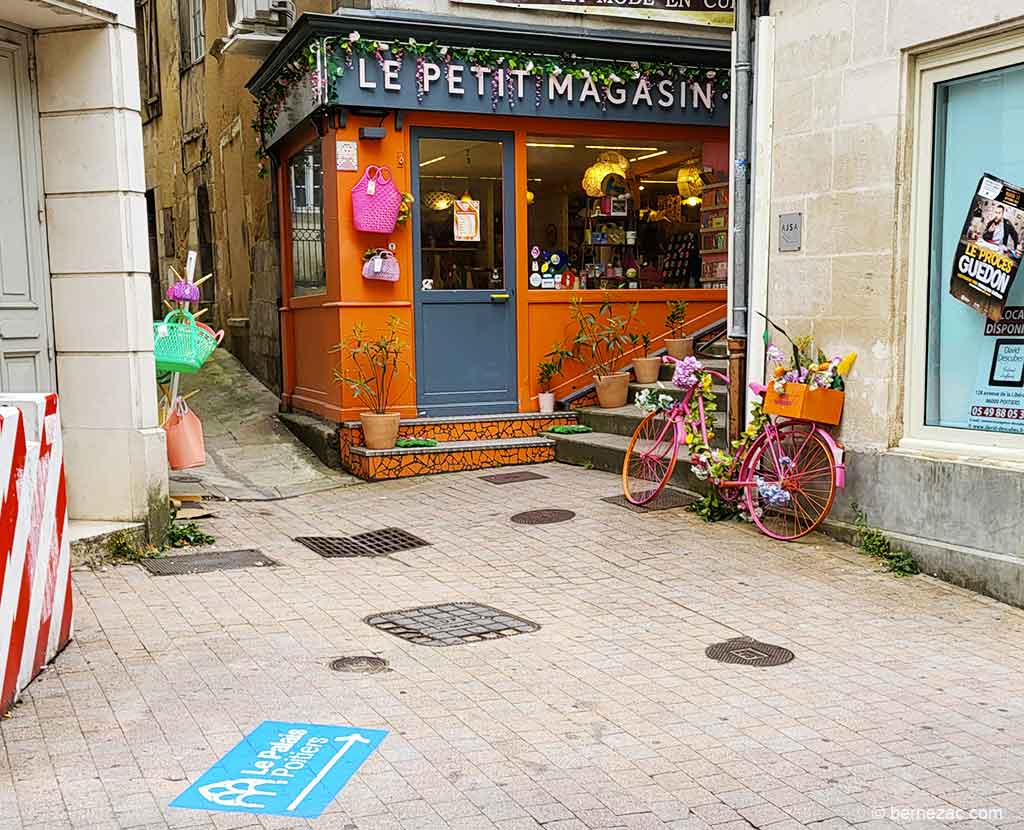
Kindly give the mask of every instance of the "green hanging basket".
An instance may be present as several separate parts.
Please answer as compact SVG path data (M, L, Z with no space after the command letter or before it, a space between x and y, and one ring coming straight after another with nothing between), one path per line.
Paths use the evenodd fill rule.
M197 324L193 315L186 310L176 309L169 312L163 321L154 323L154 352L157 371L192 374L197 372L216 348L223 336L223 332L216 333L201 324Z

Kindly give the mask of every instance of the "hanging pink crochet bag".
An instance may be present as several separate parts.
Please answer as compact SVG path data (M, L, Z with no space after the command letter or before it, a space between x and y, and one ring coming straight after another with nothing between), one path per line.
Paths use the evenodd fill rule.
M366 168L362 177L351 191L354 227L359 231L388 234L393 232L403 199L402 195L394 184L390 169L386 166L371 166Z
M379 250L363 264L362 276L367 279L374 279L395 282L400 279L400 268L397 260L392 252L385 250Z

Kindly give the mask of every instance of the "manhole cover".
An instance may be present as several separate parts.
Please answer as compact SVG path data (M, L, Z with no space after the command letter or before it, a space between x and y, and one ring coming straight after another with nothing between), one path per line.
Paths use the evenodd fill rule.
M537 510L527 511L516 514L511 517L511 521L519 524L536 525L563 522L574 518L576 514L572 511L560 509L541 509Z
M385 556L397 552L429 545L429 543L399 528L387 528L369 532L346 537L297 537L293 540L302 544L325 558L352 557L370 557Z
M337 658L328 665L334 671L348 673L375 674L389 671L388 663L385 659L373 656L348 656Z
M705 652L707 657L720 662L734 664L742 664L761 667L779 666L794 660L794 654L789 650L780 646L764 643L745 637L741 637L708 646Z
M485 475L479 478L494 484L500 485L521 482L546 479L549 477L530 471L517 471L513 472Z
M622 506L639 513L685 507L693 503L696 498L680 491L670 488L666 488L648 503L641 505L636 505L628 501L624 495L603 498L601 501Z
M482 641L499 639L537 631L541 626L517 616L479 603L448 603L372 615L363 619L366 623L380 630L416 644L431 646L449 646Z
M227 551L177 555L158 558L143 559L140 564L153 575L186 575L241 568L277 566L279 563L254 549L240 549Z

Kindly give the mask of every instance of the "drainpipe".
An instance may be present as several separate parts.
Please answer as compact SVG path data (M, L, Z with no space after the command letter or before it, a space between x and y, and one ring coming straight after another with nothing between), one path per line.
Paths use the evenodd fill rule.
M733 183L731 199L732 241L732 264L727 342L728 346L729 376L734 380L729 386L728 431L731 440L738 437L745 423L745 390L743 380L746 376L745 357L749 322L748 317L749 296L750 162L752 106L752 0L735 0L736 35L732 92L735 103Z

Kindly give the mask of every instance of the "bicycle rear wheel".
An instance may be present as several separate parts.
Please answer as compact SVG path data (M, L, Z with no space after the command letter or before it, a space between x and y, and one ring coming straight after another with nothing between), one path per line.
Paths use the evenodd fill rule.
M627 450L622 469L623 492L628 501L636 505L642 505L650 502L663 490L673 473L678 453L677 424L660 412L652 412L644 418L635 430Z
M817 428L809 431L784 427L764 435L764 441L754 449L747 466L748 480L757 481L757 486L749 486L745 493L747 508L753 521L762 532L774 539L790 541L803 537L821 525L832 507L836 488L836 464L830 445L821 437Z

